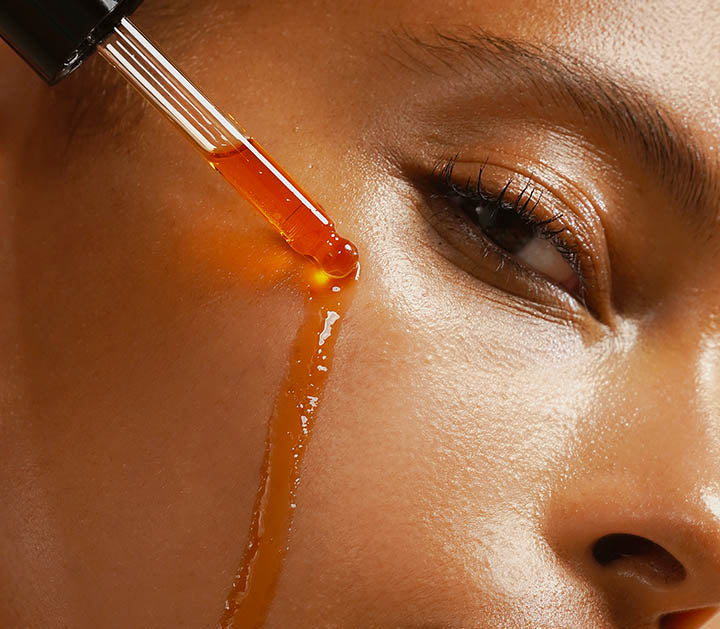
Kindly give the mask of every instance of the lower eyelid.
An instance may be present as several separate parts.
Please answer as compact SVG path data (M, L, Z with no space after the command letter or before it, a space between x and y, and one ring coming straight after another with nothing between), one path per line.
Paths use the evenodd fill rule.
M422 243L429 250L454 268L454 271L467 277L468 281L480 283L485 287L481 291L482 295L491 299L499 305L526 316L539 317L555 323L566 324L570 321L584 329L587 323L587 311L565 291L556 287L552 294L541 289L533 290L537 285L533 280L542 279L527 277L525 281L526 290L512 290L513 284L498 285L497 277L513 277L521 282L526 273L524 267L510 257L496 252L488 241L488 247L483 254L487 259L484 276L467 269L458 257L468 257L453 245L438 231L442 238L444 246L438 248L437 237ZM506 268L508 273L498 273ZM491 288L491 293L487 293L487 287Z
M555 293L559 291L575 301L583 302L581 297L570 292L581 283L578 281L564 286L537 272L527 266L524 262L495 244L465 217L459 215L458 211L450 208L446 198L441 195L435 195L433 204L433 195L425 195L424 212L428 221L448 245L457 251L474 268L468 269L454 261L459 266L482 281L495 284L502 279L500 288L516 295L521 292L534 294L540 283ZM513 283L524 283L524 290L515 285L515 290L509 285ZM442 206L438 206L438 201L442 202ZM498 278L499 274L506 277Z

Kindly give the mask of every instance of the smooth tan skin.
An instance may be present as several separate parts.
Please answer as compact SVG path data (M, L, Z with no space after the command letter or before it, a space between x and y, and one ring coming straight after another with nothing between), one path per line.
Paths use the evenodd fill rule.
M651 97L677 119L717 173L720 133L720 15L717 2L397 0L393 2L189 2L181 4L147 0L135 19L222 106L236 116L323 205L362 252L362 277L343 329L304 468L291 544L268 627L656 627L662 614L720 605L720 208L714 187L706 205L678 201L628 147L568 111L468 85L469 70L398 44L397 34L474 27L502 37L553 46ZM0 625L4 627L215 627L242 555L261 463L266 426L303 310L299 261L164 121L95 59L51 91L4 47L0 47L0 441ZM426 205L410 174L457 153L477 165L489 160L489 185L501 186L508 173L531 175L546 187L546 202L586 230L585 254L602 280L588 295L593 313L540 278L524 283L477 254L469 264L426 219ZM653 541L681 562L687 576L678 580L645 557L629 557L601 567L590 553L596 540L610 533L633 534ZM706 217L697 236L690 227L703 210Z

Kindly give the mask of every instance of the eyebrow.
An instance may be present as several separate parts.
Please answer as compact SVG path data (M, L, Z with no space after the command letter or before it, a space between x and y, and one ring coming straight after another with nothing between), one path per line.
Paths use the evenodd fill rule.
M720 195L719 169L717 159L712 163L690 132L657 103L648 93L620 78L611 76L605 69L551 46L501 38L480 30L467 28L457 33L435 30L425 37L406 30L396 30L391 33L392 46L388 55L408 69L432 74L458 73L458 62L470 64L470 80L473 81L472 70L477 70L477 79L483 81L489 71L502 81L507 91L537 100L540 106L550 104L574 109L584 121L612 135L622 146L630 148L643 165L670 193L697 229L705 230L716 217Z

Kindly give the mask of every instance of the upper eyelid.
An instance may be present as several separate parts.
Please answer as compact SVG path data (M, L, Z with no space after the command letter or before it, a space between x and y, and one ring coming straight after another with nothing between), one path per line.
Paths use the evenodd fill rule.
M601 213L597 201L582 185L550 165L540 162L532 169L490 159L465 161L457 152L454 156L457 166L473 166L482 164L484 169L492 167L507 171L509 175L503 179L506 183L510 178L515 183L528 182L543 195L542 208L547 210L548 215L563 213L563 222L569 229L564 238L570 241L574 248L596 251L605 261L609 272L609 263L607 257L604 227L600 218ZM594 279L601 270L595 264L591 273L589 269L585 273ZM557 182L550 181L557 178Z
M451 31L434 30L429 33L406 29L393 32L390 50L399 52L420 73L429 73L437 84L450 68L452 75L442 84L445 90L457 84L468 103L468 109L477 112L479 98L488 93L497 99L507 96L523 108L524 120L533 115L536 121L559 125L588 139L594 132L613 141L610 146L617 157L631 155L634 161L645 165L676 202L672 209L681 211L684 220L701 233L706 232L708 213L714 218L720 189L720 171L687 127L665 110L651 94L585 59L549 45L503 38L469 26ZM428 112L433 117L441 116L441 111ZM453 100L453 109L457 111L459 103ZM533 109L539 102L541 109Z
M460 195L483 202L496 204L508 211L513 211L521 216L550 236L555 236L566 230L566 225L558 230L552 230L547 227L564 216L563 212L556 213L543 219L536 218L535 213L542 200L544 190L536 187L529 177L518 191L519 192L507 194L514 179L510 177L497 195L490 194L482 183L482 175L488 163L487 159L478 168L478 172L475 178L468 177L465 185L456 183L452 177L458 154L439 168L437 164L433 169L433 174L439 173L445 185ZM474 178L476 183L470 186Z

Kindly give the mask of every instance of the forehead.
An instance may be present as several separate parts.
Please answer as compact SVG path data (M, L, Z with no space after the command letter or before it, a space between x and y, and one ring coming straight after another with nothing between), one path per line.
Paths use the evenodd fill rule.
M337 35L360 30L376 34L403 25L448 25L479 28L497 36L553 45L576 56L594 61L623 78L632 79L657 96L660 103L686 120L697 131L720 139L720 6L717 0L697 0L693 2L662 0L643 2L636 0L449 0L439 3L435 0L396 0L389 2L366 0L341 4L333 0L280 0L276 5L285 4L294 10L285 11L279 6L271 7L272 19L275 23L283 14L297 20L299 4L306 4L308 21L319 19ZM202 22L202 32L226 33L230 22L243 21L249 8L265 10L263 3L239 3L234 0L155 0L140 8L150 22L163 21L163 29L169 28L185 39ZM373 46L371 36L364 41Z
M691 3L679 3L673 0L654 0L650 3L631 0L451 0L441 3L430 0L400 0L392 3L364 2L364 11L342 10L352 23L371 22L378 26L394 22L415 25L455 25L476 27L497 36L553 45L559 49L607 68L608 73L638 84L687 124L708 146L718 144L720 136L720 7L716 0L702 0Z

